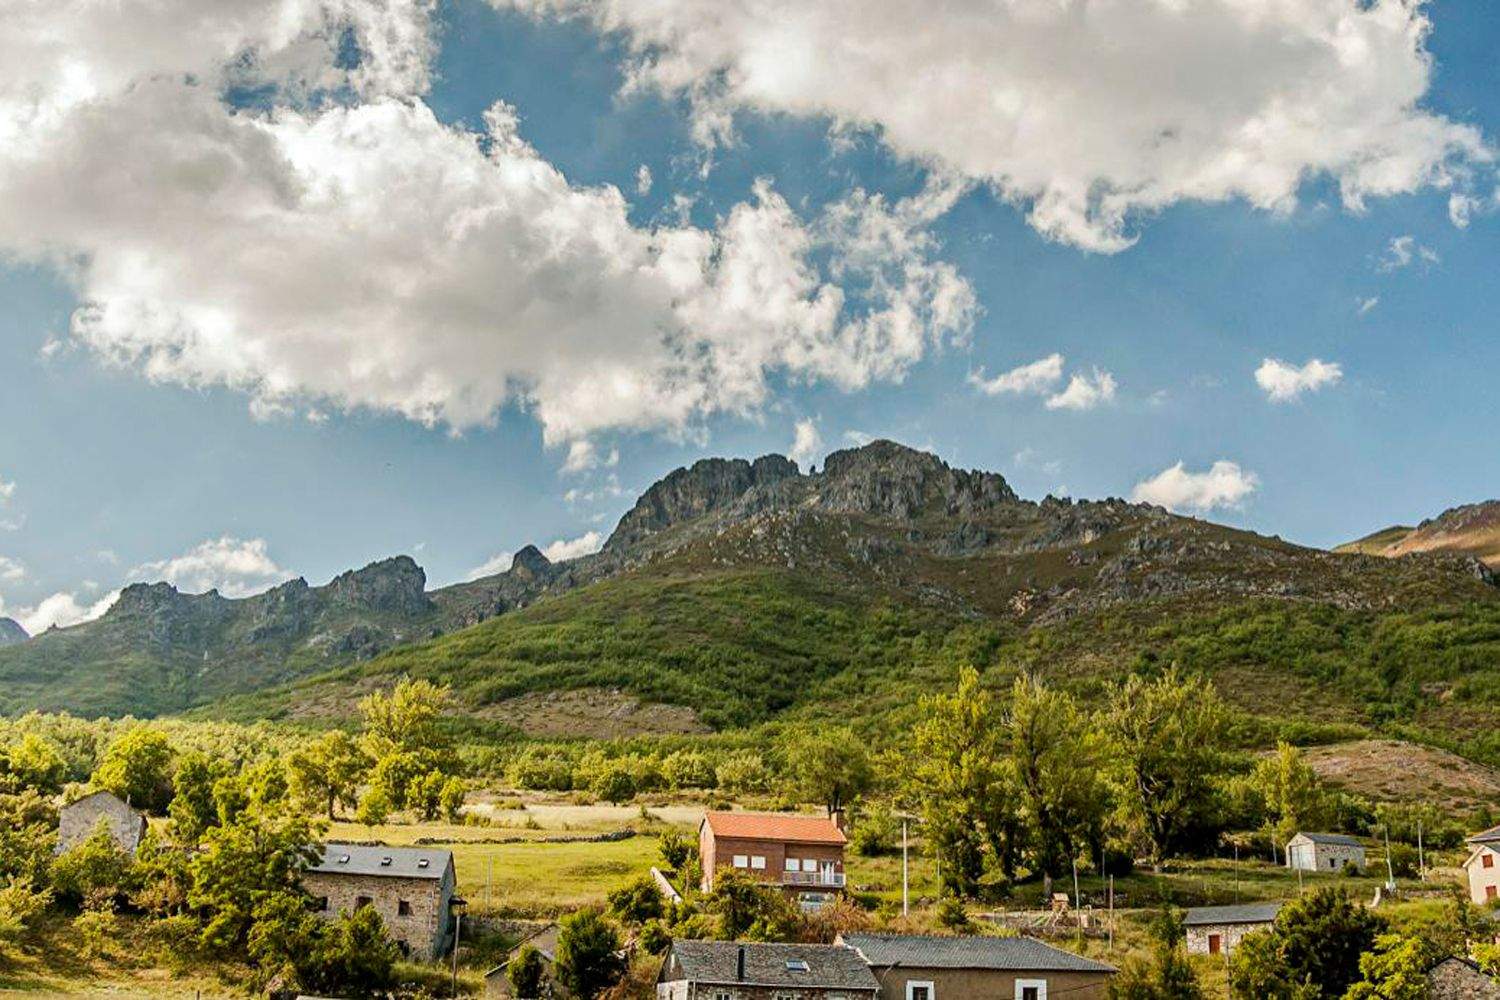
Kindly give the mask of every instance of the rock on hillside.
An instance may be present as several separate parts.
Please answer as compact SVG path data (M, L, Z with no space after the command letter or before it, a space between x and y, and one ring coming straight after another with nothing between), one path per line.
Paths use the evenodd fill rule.
M24 628L17 622L10 618L0 617L0 647L26 642L30 637Z
M1500 499L1451 508L1435 518L1425 520L1415 528L1394 526L1337 547L1336 552L1369 554L1391 558L1420 553L1438 553L1467 557L1481 561L1493 570L1500 570Z

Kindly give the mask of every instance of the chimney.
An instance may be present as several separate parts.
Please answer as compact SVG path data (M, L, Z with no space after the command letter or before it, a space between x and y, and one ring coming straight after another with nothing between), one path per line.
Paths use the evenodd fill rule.
M848 829L845 810L841 809L836 809L831 812L830 817L839 830L847 834Z
M746 953L744 945L740 945L738 949L737 958L737 981L744 981L746 973Z

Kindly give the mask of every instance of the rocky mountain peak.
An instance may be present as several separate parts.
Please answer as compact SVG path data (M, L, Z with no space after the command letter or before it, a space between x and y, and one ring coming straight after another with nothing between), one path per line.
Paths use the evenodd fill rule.
M532 580L546 577L552 568L553 564L535 545L528 544L516 553L513 559L510 572L515 575L525 579Z
M30 637L24 628L13 619L6 617L0 617L0 646L17 644L27 641Z
M337 603L365 610L415 615L428 610L429 602L425 592L426 579L424 570L409 556L402 555L372 563L359 570L348 571L332 580L326 589L331 599Z
M606 544L606 550L620 549L671 526L733 505L753 489L800 476L796 463L783 456L772 454L754 460L710 458L698 461L690 467L677 469L650 487L624 516Z
M934 513L949 516L966 516L1004 504L1017 502L1018 497L1001 475L979 471L954 470L935 455L886 440L879 440L860 447L834 452L828 456L817 486L818 505L830 511L863 513L903 519Z

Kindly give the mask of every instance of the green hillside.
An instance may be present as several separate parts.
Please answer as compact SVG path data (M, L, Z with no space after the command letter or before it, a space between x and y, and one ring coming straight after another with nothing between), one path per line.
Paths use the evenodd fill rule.
M1382 529L1360 538L1335 547L1333 551L1340 553L1374 555L1381 555L1392 546L1400 542L1416 529L1409 526L1396 525Z

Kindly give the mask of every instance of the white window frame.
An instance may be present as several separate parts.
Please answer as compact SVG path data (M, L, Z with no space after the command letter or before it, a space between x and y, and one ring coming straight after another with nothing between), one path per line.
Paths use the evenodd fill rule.
M750 868L754 870L765 870L767 865L767 860L765 856L751 856L750 861Z
M805 872L814 872L818 871L818 863L815 859L807 858L803 858L803 867Z
M926 988L928 1000L936 1000L937 995L934 982L930 981L908 981L906 984L906 991L905 1000L914 1000L916 988Z
M749 867L749 860L747 855L734 855L732 859L732 864L734 868L741 869L745 869Z
M1028 979L1024 980L1018 979L1015 985L1015 1000L1021 1000L1024 996L1024 989L1033 988L1037 989L1037 1000L1047 1000L1048 985L1047 980Z
M792 857L785 858L785 869L787 872L800 873L801 867L799 859Z

